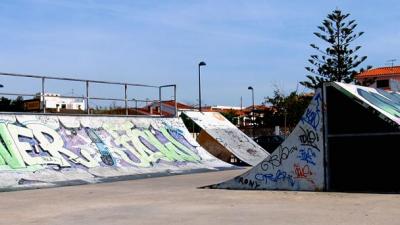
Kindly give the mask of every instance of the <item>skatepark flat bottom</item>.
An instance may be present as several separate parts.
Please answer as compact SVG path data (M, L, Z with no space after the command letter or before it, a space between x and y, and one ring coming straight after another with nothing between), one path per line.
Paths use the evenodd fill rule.
M215 224L308 224L398 224L400 219L400 195L393 194L368 194L346 193L269 191L251 191L198 189L197 187L219 182L243 173L245 170L229 170L227 171L213 172L124 181L118 182L22 191L0 193L0 224L52 224L75 225L80 224L91 225L110 224L114 225L125 224Z

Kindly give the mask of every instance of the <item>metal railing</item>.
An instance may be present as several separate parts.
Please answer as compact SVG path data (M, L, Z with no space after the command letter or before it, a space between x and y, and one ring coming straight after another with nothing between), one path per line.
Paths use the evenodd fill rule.
M138 112L137 102L143 102L152 104L157 102L159 106L159 116L164 116L162 111L163 107L162 94L162 90L165 88L173 88L173 99L169 99L165 101L173 101L175 109L174 112L174 116L177 116L177 108L176 85L174 84L158 86L141 84L119 82L115 82L95 80L91 80L71 78L62 77L46 76L24 74L8 73L0 72L0 76L23 77L28 78L41 79L41 91L40 95L36 94L28 93L16 93L0 92L0 95L19 96L25 96L40 97L41 109L42 113L46 113L46 98L50 98L54 97L65 98L84 99L86 102L86 114L90 114L90 107L89 100L101 100L124 101L125 115L129 115L129 111L128 102L136 102L136 112ZM45 95L45 80L60 80L67 81L84 82L86 85L85 92L86 90L86 96L70 96L66 95L48 96ZM123 86L124 90L124 98L109 98L90 96L89 93L89 85L94 83L100 84L104 84L119 85ZM158 89L158 100L138 99L128 99L128 87L141 87Z

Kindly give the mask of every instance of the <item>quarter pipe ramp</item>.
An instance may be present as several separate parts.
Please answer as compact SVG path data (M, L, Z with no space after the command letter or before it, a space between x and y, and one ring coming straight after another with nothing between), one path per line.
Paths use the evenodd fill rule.
M180 119L176 118L143 118L121 117L71 116L8 114L0 114L0 190L8 190L65 185L80 183L95 183L126 176L157 173L163 174L187 173L199 170L215 170L233 167L213 157L193 140Z
M224 147L238 158L243 161L253 166L259 163L269 155L266 151L250 138L241 131L223 116L219 113L215 112L205 112L187 111L182 112L191 119L207 133Z
M298 190L313 191L388 191L400 192L400 186L397 163L400 154L397 147L400 136L400 93L388 92L382 90L335 82L325 84L323 89L318 89L300 121L288 138L270 155L257 165L242 175L221 183L209 186L211 188L240 189Z

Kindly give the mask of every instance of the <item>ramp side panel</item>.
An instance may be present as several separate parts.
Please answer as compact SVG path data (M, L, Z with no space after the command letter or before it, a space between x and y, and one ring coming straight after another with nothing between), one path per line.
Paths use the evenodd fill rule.
M244 174L222 183L210 186L212 188L235 189L266 189L289 190L323 190L324 186L324 176L323 161L324 157L323 142L323 134L322 95L321 90L317 90L311 102L301 120L289 136L275 151L259 164Z
M202 112L186 111L182 113L184 113L190 118L199 126L229 151L241 160L253 166L259 163L269 155L267 152L249 137L241 131L223 116L219 113L213 112Z
M59 116L45 115L8 115L0 115L0 190L51 186L58 182L67 185L73 183L93 183L100 182L105 178L154 173L179 173L183 171L188 172L201 169L214 170L221 168L228 168L232 166L215 158L200 146L191 136L180 119L176 118L142 118L120 117Z
M219 159L225 162L230 162L231 160L232 153L230 152L223 146L206 132L203 129L198 136L197 138L197 142L205 149L214 156Z
M380 117L390 122L400 126L400 93L396 92L391 92L378 89L360 86L335 82L331 85L348 96L357 99L359 103L366 107L371 107L380 113Z

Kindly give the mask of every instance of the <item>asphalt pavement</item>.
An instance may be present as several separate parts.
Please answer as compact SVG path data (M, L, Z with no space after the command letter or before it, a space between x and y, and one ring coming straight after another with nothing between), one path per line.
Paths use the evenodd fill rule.
M0 224L14 225L18 224L61 225L141 224L235 224L239 225L256 224L302 224L306 225L319 224L400 224L400 195L392 194L364 194L342 193L302 192L272 191L244 191L200 189L198 187L207 185L226 180L244 172L244 170L232 170L228 171L213 172L124 181L96 184L0 193Z

